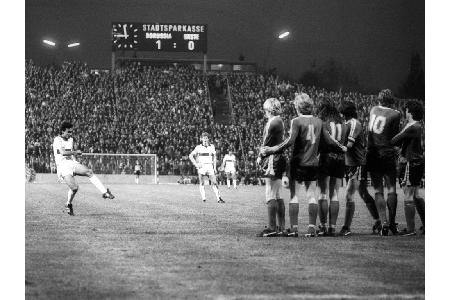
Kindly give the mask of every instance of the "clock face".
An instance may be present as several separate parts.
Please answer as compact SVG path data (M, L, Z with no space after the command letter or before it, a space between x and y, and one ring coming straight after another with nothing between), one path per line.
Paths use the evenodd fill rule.
M123 23L113 24L113 43L115 48L120 49L129 50L136 49L138 44L138 29L132 24Z

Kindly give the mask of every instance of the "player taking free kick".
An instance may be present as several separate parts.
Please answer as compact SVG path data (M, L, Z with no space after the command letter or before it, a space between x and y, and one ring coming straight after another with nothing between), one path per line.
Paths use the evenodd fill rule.
M78 185L73 176L87 176L92 184L102 193L104 198L114 199L114 197L111 193L101 182L98 177L93 174L92 170L75 160L75 156L82 154L80 150L74 150L74 143L72 135L73 129L73 125L69 122L63 122L60 128L61 134L54 138L53 147L54 155L57 168L57 176L67 184L69 188L66 206L66 212L70 215L74 216L72 202L78 190Z

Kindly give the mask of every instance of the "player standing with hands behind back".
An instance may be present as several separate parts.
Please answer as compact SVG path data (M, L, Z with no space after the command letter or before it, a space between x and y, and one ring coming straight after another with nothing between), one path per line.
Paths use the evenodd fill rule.
M189 154L189 158L196 168L198 172L199 178L199 185L200 192L203 202L206 202L206 198L204 184L206 179L204 178L208 177L212 184L212 189L216 196L218 203L226 203L221 197L218 188L217 180L215 175L216 171L216 151L214 145L209 143L209 136L207 132L203 132L201 136L201 144L196 146L194 150Z
M73 176L87 176L92 184L103 194L103 198L115 199L115 198L111 193L101 182L98 177L93 174L92 170L75 160L75 156L82 154L80 150L74 150L74 144L72 136L73 126L70 122L63 122L60 129L61 133L60 135L54 138L53 147L54 155L57 168L57 174L69 187L67 204L66 205L66 212L70 215L74 216L72 202L78 190L78 185Z
M262 163L263 176L267 178L265 179L266 193L265 198L267 206L269 226L256 236L263 237L267 237L276 236L283 233L285 228L285 209L284 200L280 198L281 179L286 168L286 161L281 151L276 153L266 155L260 154L257 160L258 164ZM279 116L281 113L281 105L278 99L272 98L268 98L263 105L265 116L268 120L265 126L263 136L263 146L274 146L283 142L284 130L284 125L282 120ZM278 231L277 228L277 218L278 220Z
M368 138L367 169L370 174L375 191L375 201L382 224L381 236L388 236L389 229L395 236L398 232L395 221L397 206L396 181L396 175L397 151L391 143L391 139L399 133L399 129L401 116L400 112L392 108L394 101L394 97L392 93L388 88L380 92L378 96L379 105L372 108L370 112L370 119L368 127ZM384 178L387 190L387 201L385 201L383 180ZM386 204L389 212L389 224L386 215Z

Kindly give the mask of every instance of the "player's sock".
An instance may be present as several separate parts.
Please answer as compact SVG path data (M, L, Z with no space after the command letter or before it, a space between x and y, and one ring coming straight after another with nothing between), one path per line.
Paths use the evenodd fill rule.
M309 222L309 226L314 226L316 225L316 221L318 212L318 204L316 203L310 203L308 204Z
M136 178L136 184L139 184L139 178Z
M375 203L377 207L377 210L379 214L382 224L384 224L387 222L386 211L386 202L385 202L383 193L377 193L379 192L375 193Z
M345 216L344 225L346 228L350 228L354 214L355 210L355 202L353 201L347 201L346 204L346 209Z
M298 229L298 221L299 207L299 203L289 203L289 215L290 223L291 227L293 230Z
M284 200L282 199L277 199L277 214L278 224L280 231L283 231L285 228L285 207Z
M320 223L323 226L325 226L327 222L328 209L328 200L326 199L319 199L318 202L318 212Z
M236 180L233 180L233 186L236 190L237 187Z
M96 175L93 175L93 176L89 178L90 182L103 194L107 192L107 190L103 184L101 182Z
M216 196L217 200L220 200L220 194L217 186L216 185L212 185L212 190L213 188L214 193Z
M333 228L335 228L338 216L339 210L339 201L332 199L330 202L329 208L330 218L329 223L330 221L330 226Z
M227 187L230 188L230 179L227 179Z
M405 217L407 225L408 232L413 232L415 229L415 211L416 209L414 201L404 201L404 209Z
M387 205L389 212L389 224L391 225L395 225L396 214L397 206L397 194L395 193L388 193L387 198Z
M74 198L77 191L78 190L75 190L69 189L68 193L67 204L71 204Z
M276 221L278 206L276 199L272 199L267 202L268 212L268 214L269 226L268 226L270 230L276 230Z
M366 184L362 183L361 182L359 189L359 193L361 197L365 203L366 206L374 220L378 220L380 218L374 198L368 193Z
M206 199L205 191L205 189L204 185L200 184L199 187L200 193L203 201L204 200Z
M425 227L425 203L423 198L419 197L414 197L415 206L419 215L420 218L423 226Z

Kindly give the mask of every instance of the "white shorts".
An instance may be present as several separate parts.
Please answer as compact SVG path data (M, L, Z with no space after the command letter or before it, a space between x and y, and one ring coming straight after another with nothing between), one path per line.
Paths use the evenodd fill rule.
M225 173L229 173L234 174L236 173L236 169L234 168L225 168Z
M212 164L202 164L201 168L198 169L198 173L203 176L206 175L210 176L211 175L215 175L214 169Z
M77 167L82 165L78 162L74 160L62 160L58 166L57 164L57 174L59 178L63 178L65 176L69 175L73 176L76 168Z

